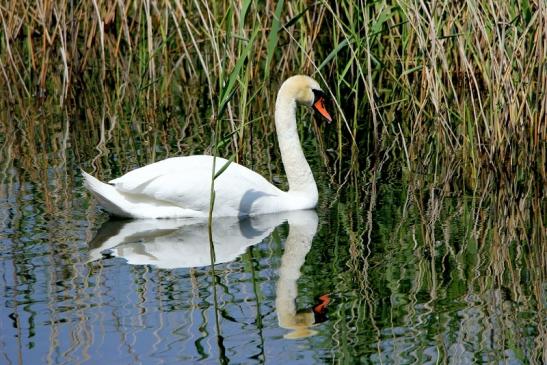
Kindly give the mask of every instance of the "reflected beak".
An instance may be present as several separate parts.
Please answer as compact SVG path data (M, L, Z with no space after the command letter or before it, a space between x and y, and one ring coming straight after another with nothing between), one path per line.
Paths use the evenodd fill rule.
M327 307L330 302L330 296L329 294L325 294L319 297L319 299L320 303L316 305L313 307L313 311L318 314L322 314L326 312Z
M327 110L325 104L325 99L322 95L317 97L312 106L314 110L315 110L319 113L326 119L328 123L332 122L332 118L328 111Z

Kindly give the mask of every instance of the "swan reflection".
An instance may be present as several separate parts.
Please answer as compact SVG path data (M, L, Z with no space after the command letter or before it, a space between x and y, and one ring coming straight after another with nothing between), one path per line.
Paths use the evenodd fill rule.
M289 226L289 230L281 263L277 285L275 302L280 327L290 330L284 337L293 339L310 336L316 333L311 327L324 319L324 312L329 297L323 296L320 304L309 310L297 311L295 301L298 294L297 281L301 275L300 270L311 247L312 242L317 230L318 220L316 212L308 210L279 213L243 218L231 217L215 218L213 222L213 239L215 250L215 264L233 261L245 252L248 247L261 242L272 233L275 228L287 221ZM201 219L166 219L156 220L107 221L101 228L94 239L89 244L89 262L102 258L102 252L107 251L113 256L123 258L131 265L151 265L163 269L202 267L210 265L208 222Z

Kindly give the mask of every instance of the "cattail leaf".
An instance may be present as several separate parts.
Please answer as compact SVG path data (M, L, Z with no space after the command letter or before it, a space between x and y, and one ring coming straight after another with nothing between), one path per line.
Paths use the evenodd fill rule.
M227 105L233 96L235 92L235 85L241 71L246 60L250 54L253 47L254 41L260 29L255 29L245 48L239 58L234 68L230 74L227 81L224 86L220 94L220 102L218 110L219 110L218 115L221 116Z
M344 39L341 43L339 43L337 47L331 51L327 57L325 59L318 67L318 71L320 70L334 58L338 53L341 50L349 44L348 40Z
M274 55L279 38L280 22L281 13L283 8L284 2L283 0L278 0L275 11L270 33L268 37L267 48L267 55L265 65L265 74L268 78L270 65Z
M233 154L228 160L215 174L213 179L217 179L221 174L225 172L225 171L234 160L235 156Z
M284 28L287 28L293 25L309 10L312 6L310 6L306 8L301 12L287 22L284 26Z

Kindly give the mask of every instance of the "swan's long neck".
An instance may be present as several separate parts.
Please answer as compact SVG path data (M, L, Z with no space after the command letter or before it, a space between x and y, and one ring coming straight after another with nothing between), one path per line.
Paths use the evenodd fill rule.
M311 200L314 204L308 208L314 207L318 197L317 187L311 170L303 152L298 134L296 123L296 102L294 98L286 95L283 86L279 92L276 103L275 120L277 135L283 163L287 177L289 186L289 193L302 194Z

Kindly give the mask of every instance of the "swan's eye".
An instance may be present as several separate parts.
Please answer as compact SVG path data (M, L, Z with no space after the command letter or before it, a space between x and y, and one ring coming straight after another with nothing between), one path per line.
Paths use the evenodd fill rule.
M329 123L332 122L332 118L327 110L326 103L326 95L323 91L315 89L312 89L312 90L314 94L314 99L312 107L315 110L325 118Z

